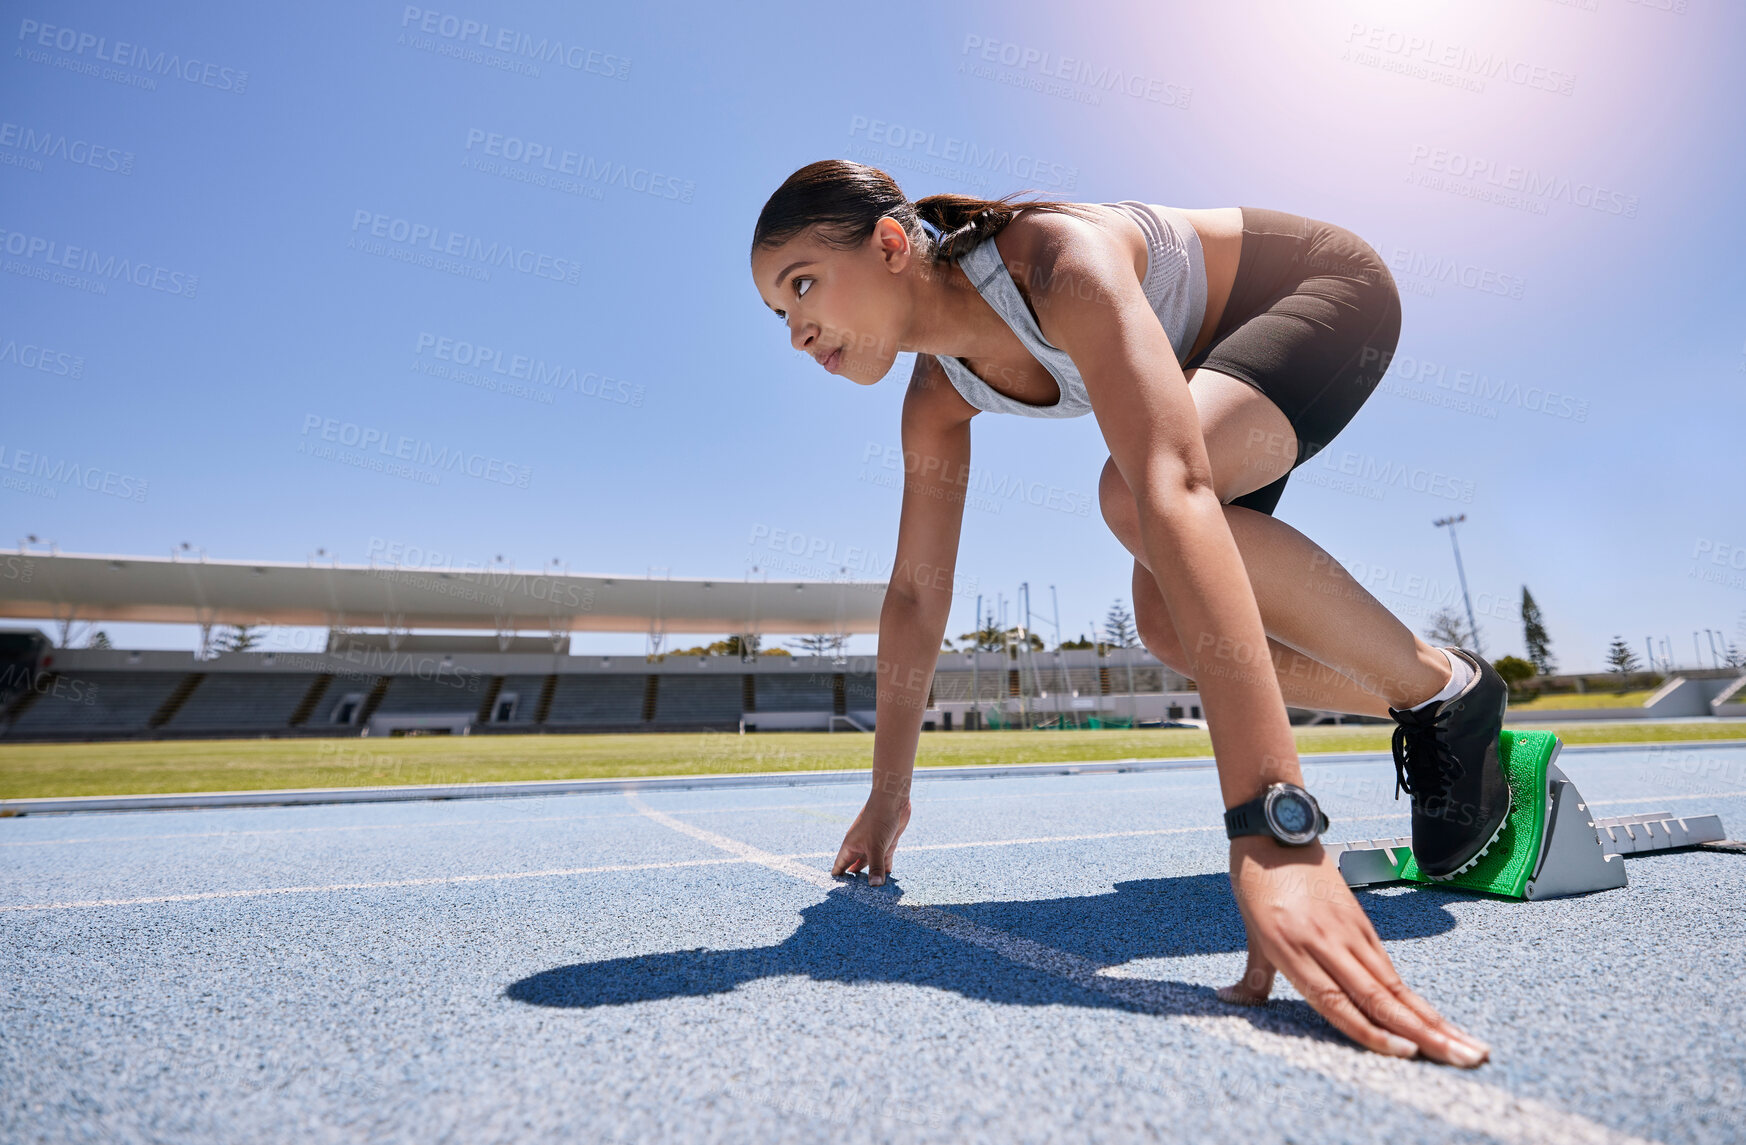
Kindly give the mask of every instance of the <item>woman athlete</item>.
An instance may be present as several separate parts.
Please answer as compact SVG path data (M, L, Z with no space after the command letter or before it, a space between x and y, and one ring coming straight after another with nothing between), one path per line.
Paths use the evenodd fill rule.
M1278 970L1338 1029L1373 1051L1475 1067L1490 1053L1405 986L1335 864L1315 836L1326 823L1301 796L1302 775L1284 705L1394 718L1397 783L1412 796L1414 856L1428 875L1448 878L1474 864L1503 829L1509 792L1496 752L1507 688L1489 664L1465 650L1436 648L1417 638L1316 544L1271 515L1291 470L1328 444L1364 402L1392 359L1402 313L1391 274L1374 251L1349 230L1300 216L1251 208L1185 210L1131 201L1091 204L935 195L911 203L883 170L829 159L799 169L766 202L754 232L751 268L759 294L824 370L867 386L886 376L901 351L917 355L900 417L906 472L894 569L881 609L872 790L832 868L882 885L910 815L909 791L922 714L946 625L971 453L970 420L981 410L1045 417L1094 416L1110 452L1098 485L1104 520L1134 557L1133 606L1140 639L1163 662L1196 681L1209 726L1230 837L1230 877L1248 937L1245 975L1218 995L1233 1004L1263 1004ZM1277 794L1297 818L1262 815L1259 801Z

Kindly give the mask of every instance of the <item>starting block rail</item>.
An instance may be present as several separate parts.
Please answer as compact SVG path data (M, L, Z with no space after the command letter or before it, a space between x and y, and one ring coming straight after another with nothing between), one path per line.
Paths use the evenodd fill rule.
M1640 854L1694 847L1699 844L1723 841L1726 837L1719 816L1713 814L1693 816L1676 816L1669 812L1651 812L1593 820L1603 848L1611 853L1625 855Z

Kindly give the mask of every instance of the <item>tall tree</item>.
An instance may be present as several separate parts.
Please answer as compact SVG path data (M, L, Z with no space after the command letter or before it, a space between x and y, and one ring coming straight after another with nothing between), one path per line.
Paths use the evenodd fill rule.
M1122 598L1118 598L1108 611L1104 623L1104 641L1107 645L1125 648L1135 646L1138 642L1132 615L1124 606Z
M258 626L230 625L219 635L217 643L219 652L243 652L253 649L261 643L261 639Z
M1615 636L1607 653L1607 661L1611 671L1623 677L1640 669L1641 665L1629 644L1620 636Z
M802 636L788 642L789 647L804 654L816 656L832 655L841 651L846 643L846 636L833 633L815 633Z
M996 650L1005 646L1005 638L1001 629L997 625L992 607L985 617L979 621L979 626L976 631L959 635L958 640L971 642L971 646L968 650Z
M1549 675L1556 669L1556 662L1550 651L1550 639L1546 631L1540 610L1525 583L1522 588L1521 616L1524 628L1524 640L1529 659L1540 675Z

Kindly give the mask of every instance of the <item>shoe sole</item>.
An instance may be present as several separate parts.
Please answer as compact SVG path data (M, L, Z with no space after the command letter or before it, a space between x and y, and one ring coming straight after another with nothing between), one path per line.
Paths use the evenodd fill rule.
M1430 881L1442 882L1454 879L1478 865L1501 836L1509 821L1510 812L1513 808L1513 796L1506 787L1506 808L1497 828L1481 849L1466 863L1448 874L1433 875L1420 868L1419 874Z

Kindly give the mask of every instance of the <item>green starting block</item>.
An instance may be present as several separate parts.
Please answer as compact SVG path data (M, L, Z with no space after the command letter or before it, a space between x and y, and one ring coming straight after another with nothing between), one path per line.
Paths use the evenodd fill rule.
M1342 874L1350 887L1410 882L1532 900L1589 893L1627 886L1623 856L1667 851L1721 842L1726 838L1718 815L1675 816L1665 811L1595 820L1571 779L1554 763L1563 743L1551 732L1502 730L1498 747L1509 778L1513 806L1497 840L1475 866L1449 880L1431 880L1420 873L1411 853L1411 837L1323 844L1337 856Z

